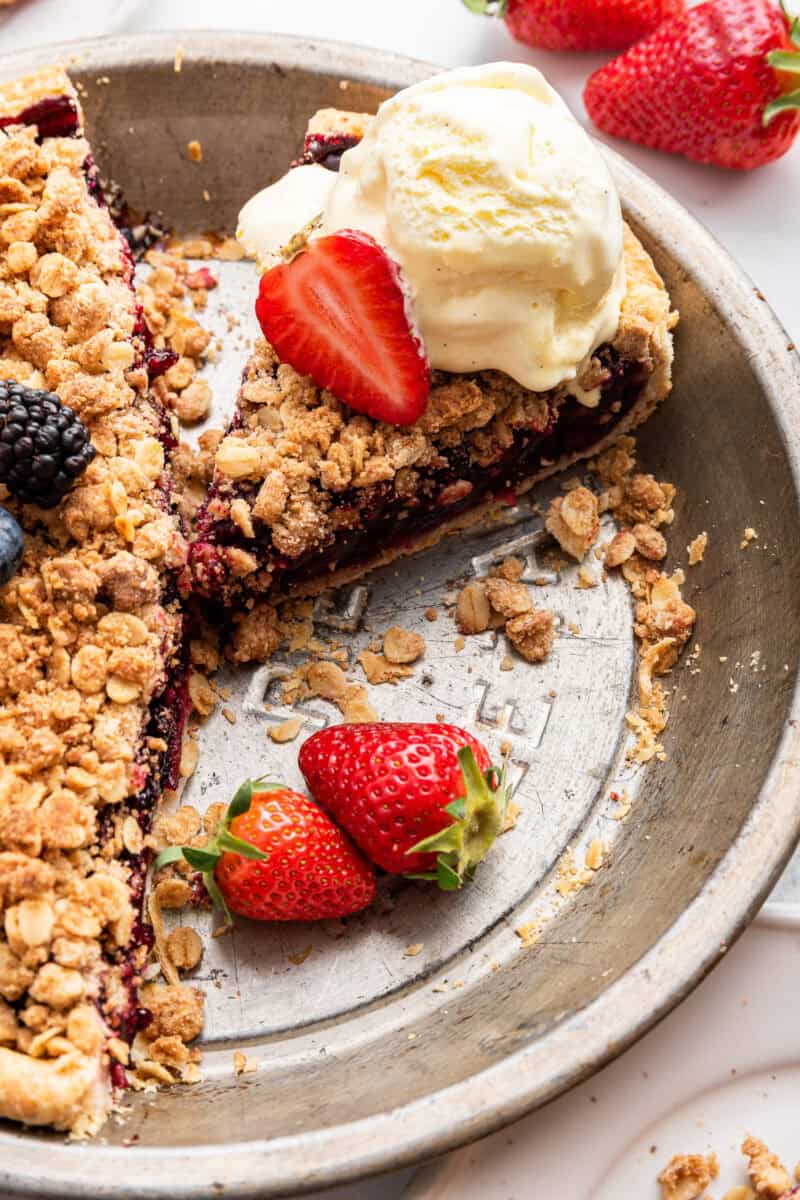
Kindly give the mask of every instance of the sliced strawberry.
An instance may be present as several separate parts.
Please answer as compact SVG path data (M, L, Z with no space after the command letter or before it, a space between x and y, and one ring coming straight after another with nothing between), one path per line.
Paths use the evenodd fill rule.
M429 369L422 345L410 324L400 270L375 240L359 231L348 230L310 241L297 257L266 272L262 277L255 311L263 332L281 359L353 408L380 421L398 425L411 425L425 411L429 394Z

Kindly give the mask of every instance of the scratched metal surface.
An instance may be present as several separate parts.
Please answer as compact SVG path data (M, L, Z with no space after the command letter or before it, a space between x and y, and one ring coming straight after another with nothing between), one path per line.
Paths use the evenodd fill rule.
M412 1162L480 1136L560 1093L627 1046L688 992L757 910L791 853L800 824L796 681L800 636L800 553L796 537L800 367L777 323L727 256L671 199L617 156L610 156L628 214L654 255L681 312L674 396L641 435L642 460L656 475L676 482L681 497L670 539L676 559L700 529L711 534L706 561L689 575L688 598L699 610L700 663L674 673L667 763L630 779L621 756L633 665L629 600L619 580L580 592L570 570L535 594L558 613L561 633L548 663L499 671L503 648L488 634L455 653L453 625L439 602L458 574L471 574L508 543L522 551L534 576L541 532L530 508L508 515L508 522L377 574L340 606L357 617L340 635L352 653L394 620L423 628L426 658L397 689L373 688L373 702L383 717L445 714L470 725L494 747L511 740L521 815L464 895L443 897L414 885L401 886L374 912L350 921L342 937L318 927L242 928L230 937L209 941L198 979L210 999L202 1084L126 1101L125 1120L89 1147L67 1146L51 1136L0 1128L0 1195L195 1200L209 1195L286 1196ZM83 46L80 53L96 156L135 202L161 208L183 230L233 222L243 200L282 169L298 144L309 112L326 105L374 108L384 89L420 79L430 68L380 53L295 39L197 33L180 37L186 51L180 76L172 70L176 38L168 35ZM199 805L227 797L244 774L272 770L293 781L298 742L278 748L267 737L280 660L229 679L234 726L217 714L204 733L204 753L186 798ZM556 901L551 869L568 843L579 849L596 835L611 843L610 863L578 897ZM233 396L249 332L219 314L225 345L213 382L218 395ZM227 266L212 305L244 313L252 296L252 268ZM553 913L535 950L523 951L513 931L545 908ZM614 785L627 787L634 805L626 822L612 822L605 797ZM259 1065L257 1073L235 1078L231 1058L238 1047ZM4 75L20 73L45 57L40 53L3 60ZM308 729L336 718L324 701L307 705ZM190 163L182 150L192 137L203 142L203 166ZM743 554L738 547L745 526L758 528L759 543ZM432 602L443 613L434 625L419 616Z
M313 926L266 927L243 921L231 936L207 940L199 981L207 995L206 1042L217 1043L279 1032L337 1017L435 973L458 977L468 968L455 959L490 928L497 927L497 943L468 965L471 972L491 969L489 963L518 952L522 905L535 902L538 886L579 830L583 843L595 836L612 842L620 827L611 817L610 790L627 790L633 799L640 777L625 761L624 717L629 705L634 656L630 594L618 572L593 589L577 589L577 564L565 562L559 575L552 570L545 551L554 547L528 499L492 525L387 568L315 605L315 624L320 636L339 639L349 658L348 675L364 684L357 654L394 622L421 633L427 650L409 680L369 688L371 703L383 720L434 720L435 713L476 733L499 761L502 743L511 743L511 783L521 812L514 830L502 838L471 888L454 898L418 885L402 885L389 896L390 912L375 911L349 921L340 937ZM302 741L316 730L342 719L336 706L318 698L290 707L280 704L281 683L309 654L277 655L268 666L221 672L218 685L227 697L199 732L200 762L180 801L201 808L228 798L239 779L266 775L303 787L296 756ZM459 585L511 554L521 558L534 601L554 611L558 636L550 659L543 665L526 664L498 631L469 638L459 653L451 605ZM184 433L191 442L205 429L223 423L235 397L242 358L258 330L252 311L258 273L252 262L211 264L220 281L202 321L227 347L207 371L216 398L208 422ZM300 714L306 721L296 742L277 746L267 735L268 728ZM556 482L535 496L542 505L559 489ZM418 956L403 955L408 945L424 943ZM197 925L209 934L213 918L209 915ZM435 623L423 616L433 606L440 615ZM603 538L614 532L609 518L604 518ZM510 654L514 670L500 669ZM229 347L231 326L237 346Z

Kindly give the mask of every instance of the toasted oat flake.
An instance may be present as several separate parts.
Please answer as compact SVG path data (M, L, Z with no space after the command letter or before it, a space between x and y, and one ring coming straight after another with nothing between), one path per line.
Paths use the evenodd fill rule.
M178 44L176 47L174 59L174 73L181 73L184 57L184 49L182 45Z
M358 655L358 660L362 667L369 683L375 685L388 684L395 684L401 679L413 675L412 668L401 663L390 662L386 656L367 649Z
M226 707L221 710L223 716L229 724L234 725L236 724L237 720L235 713L230 709Z
M278 744L282 744L290 742L296 739L304 723L304 717L291 718L278 725L270 725L268 728L268 734L271 739Z
M415 957L419 955L424 948L424 943L417 943L407 946L402 957Z
M195 930L187 926L181 926L171 930L166 939L166 949L172 962L179 971L185 971L190 970L197 966L202 957L203 951L202 941Z
M687 547L688 557L688 565L691 567L702 563L704 558L708 543L708 535L705 531L695 537Z
M190 159L194 162L198 163L202 161L203 157L202 147L200 141L196 139L192 139L187 144L187 149Z
M749 544L759 536L755 529L748 527L744 531L743 539L740 545L740 549L744 550L748 548Z
M383 640L383 654L390 663L397 664L409 664L418 660L425 652L425 641L418 633L407 630L400 626L392 626L387 630Z

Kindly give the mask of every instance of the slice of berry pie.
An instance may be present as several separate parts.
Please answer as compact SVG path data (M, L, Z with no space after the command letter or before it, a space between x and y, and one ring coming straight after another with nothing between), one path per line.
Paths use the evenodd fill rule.
M0 593L0 1117L85 1134L97 1128L110 1108L114 1084L121 1084L134 1035L169 1044L173 1061L192 1066L182 1039L198 1034L202 1020L201 997L194 990L153 986L148 1000L137 991L151 938L140 913L145 871L144 840L161 789L174 783L185 707L181 615L174 580L186 554L164 462L170 427L148 394L147 343L132 285L133 262L102 201L75 91L63 71L50 69L0 88L0 376L0 499L24 529L24 559Z
M272 590L311 594L354 579L370 569L429 546L444 536L481 520L496 504L511 502L545 477L597 452L644 421L671 390L673 314L665 287L645 249L619 216L620 288L609 336L584 353L571 378L556 382L540 370L547 387L531 387L499 369L462 369L469 360L469 337L459 349L458 369L432 369L421 397L411 347L424 356L412 310L433 276L423 272L398 328L387 329L391 308L386 265L366 281L363 244L343 268L347 242L376 241L351 230L292 243L284 262L264 274L257 309L264 334L247 365L232 421L218 449L211 491L201 513L183 585L230 604ZM291 197L292 212L299 192L294 171L313 172L313 197L326 193L320 169L337 172L344 153L361 154L375 118L325 109L310 122L303 155L274 193ZM457 204L465 169L458 175L442 151L435 165L422 167L407 195L415 224L407 221L404 268L420 271L419 247L406 248L426 215L423 174L437 171ZM447 361L459 330L442 349L443 311L473 314L452 291L422 308L440 359ZM381 170L362 158L358 169L369 177L364 194L397 184L393 145L385 148ZM502 316L517 302L504 281L499 303L491 285L485 289ZM500 339L493 311L475 336ZM430 237L449 237L445 205ZM398 268L395 307L410 299ZM256 240L255 250L263 266L278 261Z

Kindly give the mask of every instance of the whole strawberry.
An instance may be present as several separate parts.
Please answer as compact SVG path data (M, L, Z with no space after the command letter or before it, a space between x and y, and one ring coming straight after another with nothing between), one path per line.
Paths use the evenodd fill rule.
M539 49L566 51L595 51L624 49L651 33L665 20L685 12L684 0L462 0L472 12L504 16L510 32L520 41Z
M312 795L348 833L374 863L391 873L435 879L444 890L457 889L487 853L503 825L506 807L506 791L503 778L491 765L487 750L465 730L444 724L382 723L328 727L310 737L301 748L298 762Z
M609 134L703 162L736 169L755 169L779 158L790 149L800 129L800 22L791 20L769 0L710 0L660 27L658 31L589 77L584 94L586 109L596 125Z
M323 811L305 796L278 784L249 780L240 787L215 832L204 847L170 847L157 856L155 870L183 857L193 868L202 872L208 894L230 921L230 912L261 921L303 921L346 916L366 907L375 896L375 875L371 866Z

